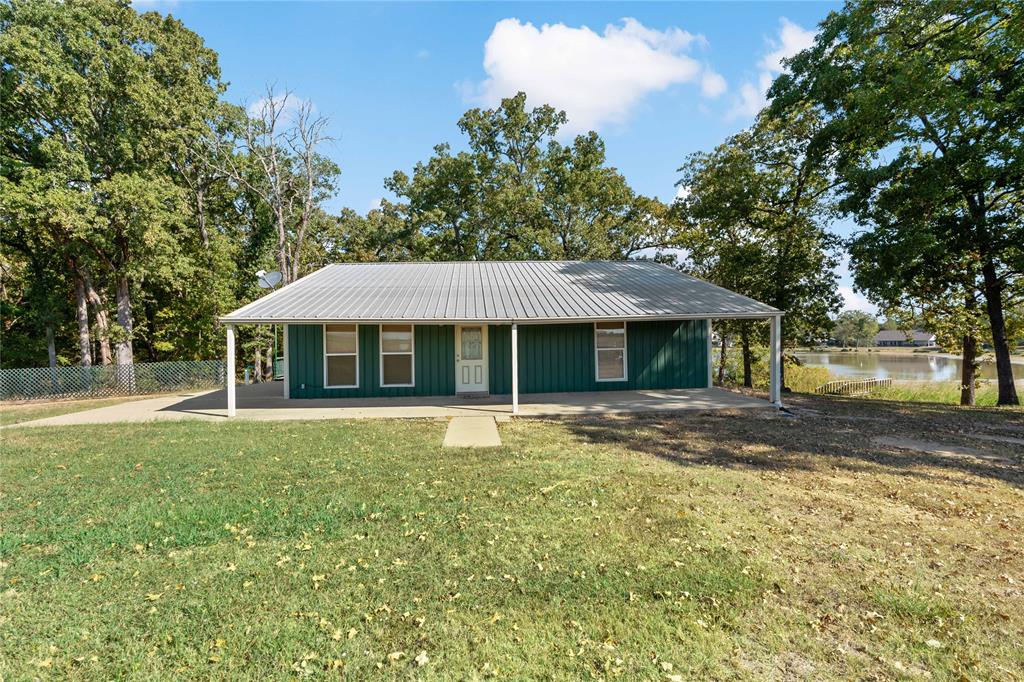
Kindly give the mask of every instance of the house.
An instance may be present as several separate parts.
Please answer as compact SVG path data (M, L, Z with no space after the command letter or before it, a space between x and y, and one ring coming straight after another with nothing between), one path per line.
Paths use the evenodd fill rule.
M875 338L875 345L881 347L935 347L937 344L935 335L929 332L918 330L880 330Z
M284 325L284 397L292 399L507 394L516 413L521 393L700 388L711 386L711 318L772 320L771 401L781 405L778 373L780 310L651 261L596 261L414 262L340 264L327 266L221 318L228 331L228 415L235 414L234 327L243 324Z

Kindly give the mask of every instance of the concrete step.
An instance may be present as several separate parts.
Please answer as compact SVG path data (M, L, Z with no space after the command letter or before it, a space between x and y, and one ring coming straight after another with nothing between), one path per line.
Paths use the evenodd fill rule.
M499 447L501 443L494 417L468 417L458 416L450 420L443 442L444 447L476 448L481 447Z

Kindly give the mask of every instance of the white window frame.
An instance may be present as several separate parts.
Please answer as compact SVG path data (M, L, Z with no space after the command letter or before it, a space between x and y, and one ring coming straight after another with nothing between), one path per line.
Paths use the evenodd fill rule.
M378 325L379 382L380 388L403 387L415 387L415 324L393 323ZM383 375L384 365L383 357L387 355L410 355L410 383L394 384L385 384ZM410 329L410 352L385 352L383 349L383 326L408 326Z
M352 324L355 328L356 342L356 353L328 353L327 348L327 327L330 325L326 323L322 325L322 337L324 361L323 362L323 383L325 389L346 389L359 388L360 383L359 356L360 352L359 331L359 324ZM356 383L349 385L332 385L328 384L328 357L333 357L336 356L355 356L355 377ZM350 324L348 323L330 323L333 324Z
M601 320L601 323L621 323L623 335L623 345L622 349L623 359L623 376L616 378L600 378L599 355L601 350L610 351L619 349L600 349L597 342L598 336L598 322L593 322L594 346L595 376L595 381L600 382L619 382L628 381L628 325L626 321L612 320Z

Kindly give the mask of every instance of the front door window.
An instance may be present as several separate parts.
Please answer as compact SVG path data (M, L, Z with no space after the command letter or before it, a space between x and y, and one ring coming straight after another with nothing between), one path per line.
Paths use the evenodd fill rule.
M483 355L483 350L482 331L480 327L463 327L461 337L461 355L463 360L470 361L477 361L482 359Z

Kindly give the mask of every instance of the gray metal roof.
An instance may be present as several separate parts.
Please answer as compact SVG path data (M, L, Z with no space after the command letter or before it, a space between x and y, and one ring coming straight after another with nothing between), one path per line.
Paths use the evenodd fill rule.
M520 322L647 318L762 317L780 313L775 308L653 262L634 261L533 261L365 263L329 265L221 318L223 322L258 323L324 321L441 321Z

